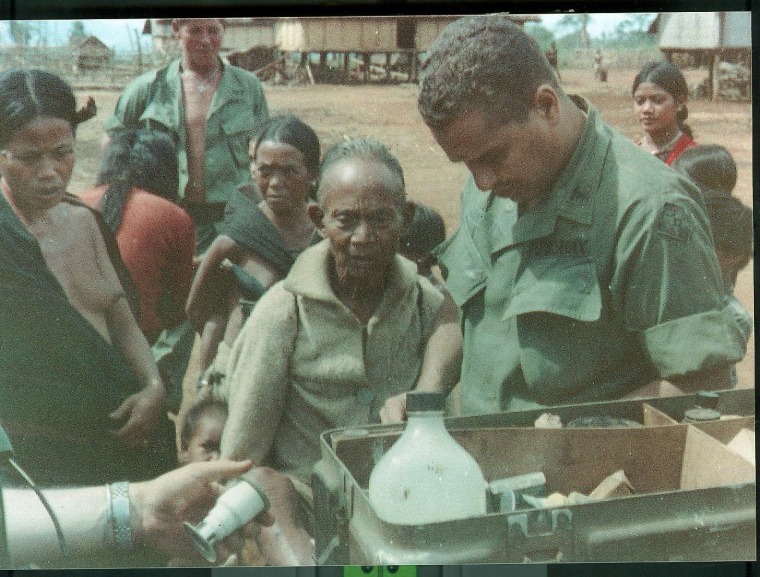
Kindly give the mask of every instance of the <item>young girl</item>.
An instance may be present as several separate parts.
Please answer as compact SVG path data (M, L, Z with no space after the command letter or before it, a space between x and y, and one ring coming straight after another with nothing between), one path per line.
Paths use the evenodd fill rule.
M185 414L180 432L180 448L179 459L181 463L216 460L218 459L222 432L227 418L227 402L217 400L210 396L206 396L197 401Z
M684 150L696 144L690 127L684 122L688 116L687 102L688 87L684 77L676 66L668 62L649 62L634 79L632 90L634 101L634 111L644 132L643 136L636 140L636 143L662 160L668 165L672 164Z
M735 161L727 149L719 145L699 145L686 150L671 167L690 179L701 191L715 244L715 249L725 288L727 301L741 330L746 345L752 333L753 320L751 315L734 295L734 288L738 273L748 265L753 255L753 218L752 209L742 204L740 200L731 194L737 180L737 169ZM734 365L731 372L732 384L737 385L737 373Z

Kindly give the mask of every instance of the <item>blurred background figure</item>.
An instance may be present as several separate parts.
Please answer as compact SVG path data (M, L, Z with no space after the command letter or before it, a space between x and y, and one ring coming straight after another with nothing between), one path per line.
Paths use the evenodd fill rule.
M557 47L556 42L552 41L549 49L545 53L546 58L553 69L559 81L561 81L561 76L558 67L558 51Z

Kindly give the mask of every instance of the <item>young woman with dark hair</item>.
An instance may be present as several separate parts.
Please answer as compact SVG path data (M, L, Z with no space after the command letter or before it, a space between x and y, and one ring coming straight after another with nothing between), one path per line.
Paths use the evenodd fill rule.
M162 423L168 428L172 424L165 418L165 390L148 344L137 325L128 297L129 275L120 258L114 239L101 217L66 192L74 165L74 135L77 123L76 102L71 88L58 77L45 71L15 69L0 75L0 287L0 420L11 436L18 459L39 483L90 484L125 478L143 479L169 467L159 456L155 442Z
M688 98L688 86L682 73L673 63L664 62L648 62L634 79L632 90L635 114L645 134L635 142L662 160L668 165L672 164L685 149L696 145L691 128L685 122L688 116L687 102Z
M187 305L188 315L197 332L201 333L200 364L202 372L213 363L211 370L201 381L214 383L223 372L228 351L239 331L251 306L267 288L286 275L298 254L313 242L315 228L308 215L307 207L315 192L319 167L320 149L319 141L313 129L293 115L282 115L268 119L249 146L252 180L248 186L237 190L228 203L222 232L204 256L192 285Z

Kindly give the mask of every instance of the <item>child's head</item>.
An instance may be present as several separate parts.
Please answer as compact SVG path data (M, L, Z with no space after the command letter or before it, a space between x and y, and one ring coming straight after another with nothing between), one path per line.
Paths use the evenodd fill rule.
M191 407L185 415L182 426L180 438L181 449L180 454L180 461L184 463L214 460L219 458L221 436L227 419L227 406L225 402L210 398L204 398Z
M752 257L753 251L753 217L752 210L743 204L735 197L716 190L706 189L702 191L708 216L709 217L719 263L726 285L733 285L739 271L747 265Z
M702 190L712 190L730 194L736 185L737 179L737 166L732 156L725 147L715 144L700 145L684 150L672 165L673 168L691 180Z
M435 259L430 251L445 240L445 224L440 214L434 209L426 205L416 204L412 222L408 231L401 240L400 249L400 254L417 263L419 275L427 276L431 273L431 268L435 263Z

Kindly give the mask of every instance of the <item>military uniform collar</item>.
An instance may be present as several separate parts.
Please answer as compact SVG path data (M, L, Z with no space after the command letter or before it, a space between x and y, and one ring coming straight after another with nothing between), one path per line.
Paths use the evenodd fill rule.
M343 303L337 298L330 284L330 269L329 240L325 239L303 251L296 260L284 281L284 288L295 294L325 302L336 303L343 307ZM417 282L417 270L415 264L397 254L389 274L388 282L380 305L373 316L377 316L385 306L393 306L404 292Z
M509 201L505 203L487 203L487 205L497 206L511 226L501 227L502 234L494 240L492 252L497 252L512 245L533 240L547 236L553 232L558 217L566 218L580 224L589 225L593 219L593 208L595 192L599 187L602 175L602 168L610 142L603 122L595 108L582 97L571 96L577 106L587 114L583 132L574 152L550 193L546 197L519 216L516 203Z

